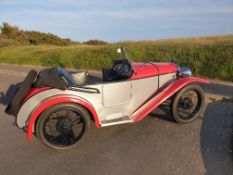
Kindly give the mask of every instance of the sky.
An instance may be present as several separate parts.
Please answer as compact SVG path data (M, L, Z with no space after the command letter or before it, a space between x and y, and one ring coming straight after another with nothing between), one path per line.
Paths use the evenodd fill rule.
M0 0L0 23L7 22L12 25L15 25L25 30L34 30L48 33L52 33L64 38L70 38L77 41L86 41L92 39L99 39L111 42L126 40L150 40L168 38L191 37L195 36L214 35L233 34L233 0Z

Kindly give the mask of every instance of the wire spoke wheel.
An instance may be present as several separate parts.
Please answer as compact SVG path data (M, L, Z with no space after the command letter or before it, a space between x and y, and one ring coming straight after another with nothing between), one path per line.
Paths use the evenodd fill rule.
M201 87L197 85L191 85L185 87L177 93L175 97L173 99L171 109L173 115L175 119L178 123L188 123L192 121L198 117L204 109L205 100L204 93Z
M64 149L75 146L76 145L83 135L85 131L89 126L90 121L89 120L88 112L83 108L72 104L62 104L54 107L50 108L42 114L38 121L36 131L37 129L37 134L39 137L46 145L55 149Z
M44 124L44 134L48 141L52 143L53 144L60 145L69 146L76 142L79 139L83 132L84 128L84 122L81 116L76 112L71 109L62 109L57 111L56 111L49 116L46 120Z
M199 110L200 106L200 99L196 91L192 90L187 90L186 92L182 94L178 102L177 110L180 117L184 119L188 119L195 115L195 113Z

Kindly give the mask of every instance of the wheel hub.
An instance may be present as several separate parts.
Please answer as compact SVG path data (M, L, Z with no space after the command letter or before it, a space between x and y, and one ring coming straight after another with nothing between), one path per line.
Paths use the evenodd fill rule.
M185 98L183 102L182 101L182 105L183 109L188 110L186 109L190 109L193 105L193 101L189 98Z
M63 118L59 120L57 124L57 128L59 132L63 133L67 133L66 132L71 130L73 126L73 124L71 120L67 118Z

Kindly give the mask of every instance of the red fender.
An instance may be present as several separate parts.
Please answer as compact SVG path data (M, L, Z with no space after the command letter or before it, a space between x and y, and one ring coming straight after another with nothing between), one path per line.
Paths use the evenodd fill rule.
M33 96L41 92L52 88L50 87L43 87L41 88L31 88L30 92L28 94L24 99L22 103L24 103L25 102Z
M178 91L183 87L191 83L210 83L207 80L195 77L184 77L186 78L181 78L176 80L164 89L158 93L148 101L144 104L131 115L132 119L136 122L141 120L145 117L157 107L166 100Z
M28 127L28 131L27 136L29 141L32 137L33 129L34 124L36 120L42 112L48 108L49 108L57 104L64 103L75 103L81 105L90 111L93 117L94 117L95 123L97 128L100 128L100 125L98 117L96 112L92 105L85 100L81 98L72 96L54 96L56 97L52 97L42 102L42 104L34 110L33 114L30 117Z

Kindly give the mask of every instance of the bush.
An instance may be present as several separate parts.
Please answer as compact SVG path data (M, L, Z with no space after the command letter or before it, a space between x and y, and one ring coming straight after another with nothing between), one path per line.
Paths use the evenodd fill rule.
M107 42L100 40L88 40L90 41L83 42L83 44L92 45L104 45L109 44Z
M5 36L3 37L10 39L8 40L13 40L16 42L21 44L22 45L41 45L45 44L49 45L66 46L76 44L78 44L78 42L75 42L69 39L63 39L53 34L48 33L44 33L35 31L24 31L19 29L18 27L9 25L8 23L3 23L2 27L1 28L1 34L0 36ZM0 44L1 46L1 42Z
M1 34L2 34L11 38L13 38L21 34L21 33L18 27L9 25L9 24L4 22L2 27L1 28Z

